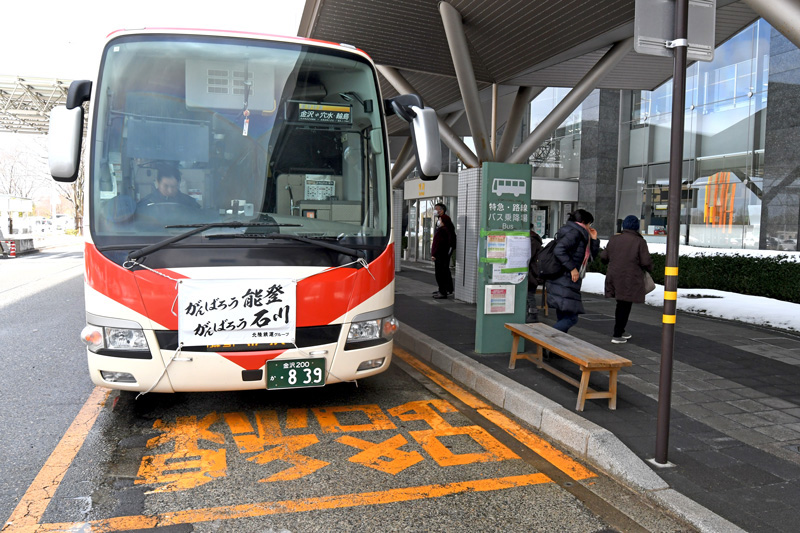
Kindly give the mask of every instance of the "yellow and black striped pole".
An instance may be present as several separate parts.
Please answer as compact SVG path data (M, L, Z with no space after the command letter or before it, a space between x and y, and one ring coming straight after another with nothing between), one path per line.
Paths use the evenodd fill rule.
M678 272L678 253L680 234L680 226L683 148L684 144L684 118L687 52L688 18L689 0L677 0L675 8L675 40L672 47L674 51L674 72L673 83L669 186L667 224L667 248L666 252L662 336L655 462L661 464L668 464L668 449L671 403L674 338L677 304Z

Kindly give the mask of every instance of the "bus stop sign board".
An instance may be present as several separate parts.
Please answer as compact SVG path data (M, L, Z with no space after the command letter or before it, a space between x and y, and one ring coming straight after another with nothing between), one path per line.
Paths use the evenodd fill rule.
M636 0L635 5L634 36L634 50L641 54L673 57L673 50L665 44L675 39L675 0ZM716 0L689 0L688 25L688 40L687 61L712 61L714 56L715 42Z
M481 219L478 251L479 255L475 349L476 353L495 353L510 352L512 339L504 327L504 323L522 323L525 319L527 288L527 263L530 256L530 210L532 169L530 165L484 162L482 168Z

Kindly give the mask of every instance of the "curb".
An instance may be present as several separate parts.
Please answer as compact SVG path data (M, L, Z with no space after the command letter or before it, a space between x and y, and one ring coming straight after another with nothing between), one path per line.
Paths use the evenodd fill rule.
M569 449L573 453L631 489L644 495L647 499L689 523L703 532L745 532L741 528L673 489L611 432L587 420L553 401L407 325L402 323L394 337L394 342L420 359L435 366L466 386L477 391L486 399L525 422L547 437Z

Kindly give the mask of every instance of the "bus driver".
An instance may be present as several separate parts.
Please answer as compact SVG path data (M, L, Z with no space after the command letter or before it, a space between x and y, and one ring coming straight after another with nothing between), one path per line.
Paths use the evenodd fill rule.
M181 174L178 168L174 166L165 164L154 164L153 167L158 173L156 189L147 196L139 201L137 209L155 204L164 203L173 203L182 205L191 208L199 209L201 207L194 198L180 191Z

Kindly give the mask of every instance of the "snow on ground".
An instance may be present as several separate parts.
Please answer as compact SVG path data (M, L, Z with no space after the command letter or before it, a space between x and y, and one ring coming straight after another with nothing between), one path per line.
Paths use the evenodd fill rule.
M684 289L678 288L677 310L707 315L723 319L732 320L797 332L800 332L800 305L769 298L732 293L708 289ZM787 256L788 260L800 261L800 252L783 252L768 250L740 250L704 248L688 246L679 246L680 256L697 255L723 255L771 256L780 255ZM587 273L582 285L583 292L604 295L605 275L598 273ZM663 306L664 285L657 285L655 290L646 296L646 305ZM667 245L650 243L648 247L651 253L665 254ZM601 243L602 248L606 245L606 241Z

